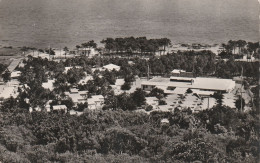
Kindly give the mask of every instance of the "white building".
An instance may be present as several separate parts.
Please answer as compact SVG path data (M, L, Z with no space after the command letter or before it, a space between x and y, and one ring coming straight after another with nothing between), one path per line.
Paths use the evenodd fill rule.
M92 57L99 54L99 52L94 48L77 48L79 49L72 50L68 53L79 56L85 56Z
M1 89L0 98L7 99L5 98L10 98L11 96L15 98L18 96L18 87L16 86L4 86L3 89L2 91Z
M48 89L52 91L54 89L54 85L52 84L56 81L52 80L48 80L47 82L42 83L42 87L46 89Z
M65 111L65 114L67 112L67 108L66 105L54 105L53 107L53 111Z
M11 79L18 79L21 75L21 71L13 71L11 74Z
M118 66L114 64L109 64L102 67L104 68L102 69L106 70L107 69L109 71L116 70L114 71L119 71L120 70L120 66Z
M64 92L65 94L66 95L71 98L75 105L79 103L83 103L87 102L87 97L88 91L78 91L78 89L73 88L72 90L71 88L69 92Z

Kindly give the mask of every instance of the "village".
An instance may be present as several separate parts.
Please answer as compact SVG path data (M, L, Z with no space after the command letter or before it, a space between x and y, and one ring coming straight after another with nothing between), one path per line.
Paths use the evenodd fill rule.
M250 110L250 106L253 98L252 92L244 89L242 74L230 79L223 79L215 77L200 77L192 72L188 72L180 68L174 69L166 75L151 74L151 65L147 64L143 65L145 68L141 75L134 75L130 70L130 74L125 74L127 70L121 71L127 68L112 63L113 59L107 59L108 57L102 56L99 49L92 47L79 47L72 50L65 49L61 50L50 49L56 55L51 55L50 51L37 51L31 50L26 54L24 58L17 59L13 59L7 69L10 74L9 79L0 85L0 97L2 101L11 97L16 99L23 92L27 92L27 97L19 98L20 100L24 101L30 112L37 111L42 111L51 112L60 111L74 115L81 115L86 110L101 110L110 106L109 110L120 106L117 102L120 102L118 98L121 94L133 95L136 91L141 90L143 94L144 98L140 105L137 103L137 111L149 114L154 111L171 112L176 108L181 109L189 108L194 112L198 112L210 108L220 103L231 108L236 108L235 102L242 97L245 101L245 108L242 110ZM50 98L43 100L43 104L32 104L29 96L28 89L34 89L29 87L27 78L24 83L21 76L28 72L26 69L27 63L31 62L30 68L35 69L34 64L35 61L42 62L50 62L58 64L60 63L73 62L69 66L63 65L58 75L51 75L53 72L46 69L44 64L41 68L45 68L44 72L45 80L40 82L42 88L51 92L55 97ZM191 48L196 51L208 49L213 47L192 44L191 46L184 45L176 47L176 45L164 50L173 53L180 51L186 52ZM98 86L99 91L95 91L89 92L91 84L96 86L95 80L102 80L107 73L112 74L113 80L107 84ZM71 83L67 78L64 84L66 88L59 90L59 94L55 90L60 89L59 77L71 75L74 79L73 73L80 71L80 75ZM85 67L75 61L75 57L78 62L83 58L87 60L96 60L92 66ZM123 57L120 59L127 60L126 66L134 67L136 61ZM222 49L215 45L212 51L219 54ZM108 64L100 63L105 57ZM157 52L156 56L160 57L162 52ZM141 57L145 60L149 60L149 57ZM70 100L69 104L66 104L65 100ZM216 95L221 93L221 98ZM116 56L118 60L121 56ZM115 102L115 96L118 96Z
M259 1L247 0L134 0L127 1L118 0L0 0L0 163L158 163L260 163L260 142L259 67L260 55L259 32Z

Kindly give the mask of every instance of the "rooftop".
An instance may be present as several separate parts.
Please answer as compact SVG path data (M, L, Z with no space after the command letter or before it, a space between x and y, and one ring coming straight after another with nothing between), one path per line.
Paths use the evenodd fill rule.
M74 103L82 102L82 103L86 102L86 97L85 96L87 93L87 91L79 91L75 93L67 92L65 92L65 95L69 96L72 100ZM76 88L75 92L77 90Z
M179 69L175 69L171 72L174 73L178 73L185 72L187 71Z
M12 96L15 98L15 96L16 98L18 94L17 93L17 87L16 87L10 86L12 87L4 87L1 93L0 94L0 98L8 98Z
M88 98L88 101L91 102L95 102L104 101L104 96L100 95L95 95L90 98Z
M114 64L109 64L102 67L110 71L112 71L114 68L117 72L118 71L120 70L120 66L118 66Z
M21 75L21 71L13 71L11 74L11 78L16 78L20 76Z
M178 77L164 78L160 77L156 77L148 81L144 81L143 80L142 85L150 85L163 87L167 86L168 87L174 87L191 88L196 89L215 90L224 90L228 91L232 90L235 86L235 81L231 80L233 79L228 79L210 78L206 78L202 77L192 78ZM191 85L191 82L182 82L170 81L170 79L183 80L190 81L188 80L192 80L194 81Z
M67 109L66 105L54 105L53 108L53 110L66 110Z
M15 71L14 70L19 64L22 59L21 58L19 59L13 59L9 66L6 68L11 72Z
M54 89L54 85L53 87L54 80L49 80L46 82L42 83L42 87L46 89L50 89L52 91Z

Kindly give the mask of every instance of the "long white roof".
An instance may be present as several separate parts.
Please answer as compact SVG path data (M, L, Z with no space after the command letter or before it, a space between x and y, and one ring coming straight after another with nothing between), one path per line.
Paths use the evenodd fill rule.
M234 81L231 79L226 79L212 78L208 78L200 77L194 78L172 77L171 79L182 79L191 80L191 78L194 82L193 83L189 82L181 82L169 81L171 80L168 78L157 77L148 81L144 81L143 80L142 85L145 85L159 86L176 87L189 88L196 89L215 90L224 90L228 91L233 89L235 86L235 81Z
M53 110L66 110L67 109L66 105L54 105L53 108Z

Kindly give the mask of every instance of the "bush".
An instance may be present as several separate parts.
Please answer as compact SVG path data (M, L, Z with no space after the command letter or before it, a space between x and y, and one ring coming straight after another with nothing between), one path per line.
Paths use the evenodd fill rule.
M145 109L146 111L150 111L154 109L153 108L151 105L148 105Z
M126 82L121 86L121 90L130 90L131 88L131 84L127 82Z
M167 105L167 103L163 100L159 100L159 105Z

